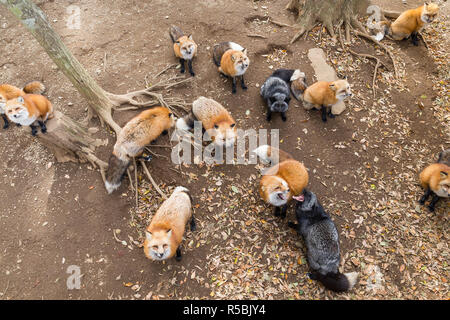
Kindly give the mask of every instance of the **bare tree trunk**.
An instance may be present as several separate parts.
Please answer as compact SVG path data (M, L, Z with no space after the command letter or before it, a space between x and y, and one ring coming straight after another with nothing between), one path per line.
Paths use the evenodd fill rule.
M88 161L94 165L99 167L103 177L108 164L95 156L95 152L96 148L106 144L106 141L93 138L83 126L64 115L60 112L56 111L54 114L54 118L49 121L47 125L47 133L41 134L37 136L44 145L53 152L58 162L75 161Z
M87 72L75 57L71 53L62 41L58 34L52 28L46 18L45 14L30 0L0 0L21 22L33 35L41 45L61 71L65 74L76 88L87 100L90 106L99 116L101 120L106 122L116 133L120 132L121 128L112 118L112 109L114 105L108 97L106 93Z
M292 44L295 41L302 35L313 28L317 23L321 23L325 27L332 37L335 37L334 27L344 25L348 31L350 26L363 32L366 32L356 17L365 13L365 11L370 4L370 0L322 0L318 1L314 0L290 0L286 8L298 12L299 16L295 25L300 29L291 41Z

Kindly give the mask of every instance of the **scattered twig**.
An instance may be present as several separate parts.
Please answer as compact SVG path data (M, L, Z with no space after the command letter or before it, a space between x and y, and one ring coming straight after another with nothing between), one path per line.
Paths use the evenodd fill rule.
M292 26L288 24L281 22L276 21L270 18L269 17L269 22L270 22L278 26L283 27L287 27L291 28Z
M161 190L152 177L144 161L142 160L140 160L141 165L142 165L147 176L151 182L153 186L164 199L168 199L168 198L162 190Z
M398 74L397 67L395 60L392 53L386 46L382 44L378 41L368 34L357 30L354 30L357 35L369 40L375 43L385 50L386 53L388 54L392 61L394 68L395 77L398 78Z
M429 50L429 46L422 33L420 32L418 32L418 35L421 37L424 44L427 50Z
M248 37L252 37L257 38L267 39L268 38L262 35L256 34L247 34Z
M168 70L177 66L179 64L172 64L170 65L169 65L166 67L161 71L155 75L154 74L153 79L157 78L158 77L164 73Z
M135 184L136 188L135 188L136 204L136 208L138 208L138 187L137 170L137 166L135 158L133 158L133 162L135 167L134 169L135 175L134 173L135 177Z

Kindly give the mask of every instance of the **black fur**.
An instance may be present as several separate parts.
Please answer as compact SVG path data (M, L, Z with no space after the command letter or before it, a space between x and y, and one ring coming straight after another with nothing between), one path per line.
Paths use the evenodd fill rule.
M297 202L295 211L298 223L289 223L290 227L295 229L304 238L307 249L307 258L311 274L310 278L321 282L326 288L338 292L350 290L351 285L346 275L339 272L340 253L339 238L337 229L330 217L318 201L315 194L305 189L303 193L304 197L304 202Z
M266 102L268 107L267 116L267 120L270 121L271 119L271 115L273 112L277 112L281 113L282 120L285 121L287 120L286 113L289 107L289 103L291 99L290 95L290 91L288 83L280 77L271 75L265 82L261 87L260 92L261 95Z
M182 258L181 249L179 246L176 251L176 261L179 261L177 262L181 261Z
M447 164L445 165L450 166L450 149L447 149L443 151L439 154L438 161L436 162L440 163Z
M3 129L7 129L9 126L9 121L6 115L4 114L2 114L2 117L4 121L4 124Z

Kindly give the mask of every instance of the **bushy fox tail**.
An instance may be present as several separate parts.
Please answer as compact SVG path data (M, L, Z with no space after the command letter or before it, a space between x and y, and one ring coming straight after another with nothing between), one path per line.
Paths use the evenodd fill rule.
M183 117L178 119L176 123L176 128L179 130L183 130L188 131L194 128L194 122L198 120L197 119L191 110L188 114Z
M357 281L358 273L356 272L341 274L343 273L337 272L339 273L328 273L327 275L323 275L319 273L315 273L311 278L320 282L328 289L337 292L342 292L350 290L353 288Z
M44 93L45 89L46 89L43 83L39 81L33 81L28 83L24 86L23 90L25 93L34 94L40 94Z
M108 168L106 174L105 188L107 189L108 194L111 194L112 192L120 187L122 179L130 163L129 159L124 160L120 159L114 154L112 154L109 160Z
M170 36L173 43L174 43L180 38L184 35L184 34L180 28L176 26L172 25L169 30Z
M288 159L292 159L293 157L288 153L282 150L272 147L268 145L263 145L253 150L254 153L261 158L264 162L269 163L269 162L273 165L286 160Z

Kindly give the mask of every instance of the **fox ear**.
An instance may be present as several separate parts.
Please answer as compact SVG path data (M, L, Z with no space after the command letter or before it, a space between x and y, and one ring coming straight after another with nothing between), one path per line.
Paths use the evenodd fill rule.
M336 91L336 87L334 83L333 83L329 85L330 89L334 91Z
M236 61L234 60L236 60L234 55L231 55L231 61L234 62Z
M170 238L172 234L172 229L168 229L167 232L167 236Z
M146 239L149 241L153 240L152 239L152 234L151 233L147 231L146 234Z
M246 55L247 55L247 49L245 48L241 51Z
M24 103L24 100L22 96L19 96L17 99L18 102L20 103Z
M193 39L192 35L191 33L188 37L188 39L192 41Z
M175 44L180 45L180 41L176 40L178 41L175 41Z
M444 171L441 171L440 174L441 179L444 179L448 177L448 173Z

